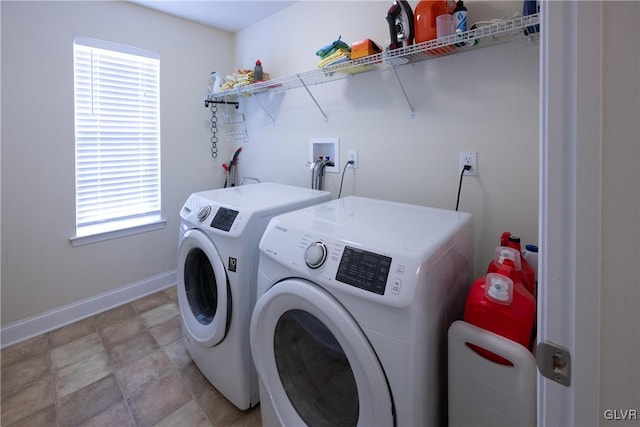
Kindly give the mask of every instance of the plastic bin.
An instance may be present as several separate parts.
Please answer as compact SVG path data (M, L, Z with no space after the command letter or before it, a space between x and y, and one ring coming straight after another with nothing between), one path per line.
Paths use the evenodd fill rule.
M531 352L521 345L494 333L475 326L463 321L455 321L450 327L448 333L448 426L453 427L471 426L476 427L491 427L536 426L536 361ZM481 356L470 348L467 344L474 344L487 349L511 362L513 366L498 364Z

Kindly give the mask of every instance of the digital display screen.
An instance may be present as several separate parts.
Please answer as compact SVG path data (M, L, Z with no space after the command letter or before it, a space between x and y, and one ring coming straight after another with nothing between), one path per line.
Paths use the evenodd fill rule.
M384 294L387 280L391 265L392 259L389 257L347 246L343 252L336 276L336 280L349 285L382 295Z
M238 214L238 211L220 207L218 210L212 222L211 223L211 227L224 231L228 232Z

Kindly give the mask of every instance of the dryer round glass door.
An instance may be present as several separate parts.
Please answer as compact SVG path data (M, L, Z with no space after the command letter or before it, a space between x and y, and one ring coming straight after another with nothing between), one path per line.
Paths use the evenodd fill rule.
M275 285L259 298L253 313L250 332L252 353L261 356L253 358L266 395L260 397L263 402L268 398L282 425L333 426L353 426L394 425L393 405L390 391L383 370L369 341L350 315L336 299L315 284L300 279L289 279Z
M226 274L222 260L214 245L203 232L196 230L188 230L184 235L179 248L178 259L178 293L180 309L184 325L191 338L203 346L213 346L222 340L225 335L230 315L231 305L228 300L230 296Z

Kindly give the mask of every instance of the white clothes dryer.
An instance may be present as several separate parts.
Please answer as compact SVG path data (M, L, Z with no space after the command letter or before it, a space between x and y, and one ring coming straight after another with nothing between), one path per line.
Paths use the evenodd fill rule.
M251 348L260 381L261 411L264 426L429 426L446 425L446 340L448 327L454 320L462 318L465 298L471 279L473 236L471 214L351 196L275 217L270 222L260 243L258 299L252 314L250 332Z
M273 216L330 200L331 195L327 192L271 183L254 184L195 193L190 196L180 212L181 219L178 255L177 286L185 346L192 359L204 375L219 392L240 409L246 409L256 405L259 399L257 378L250 354L249 339L249 322L256 295L256 287L259 253L258 244L266 225Z

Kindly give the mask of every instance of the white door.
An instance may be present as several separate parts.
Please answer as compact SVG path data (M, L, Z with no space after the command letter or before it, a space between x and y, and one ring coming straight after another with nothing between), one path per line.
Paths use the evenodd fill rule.
M601 80L602 6L600 2L549 2L542 3L540 65L541 90L540 115L540 215L539 240L542 250L539 262L538 339L564 347L571 353L571 384L567 388L538 374L538 425L543 426L578 426L597 425L600 418L598 407L599 328L600 228L600 190Z
M197 344L204 347L210 347L219 343L225 336L230 318L231 303L228 299L230 295L227 276L221 256L209 238L202 231L194 229L186 231L179 248L178 255L177 287L181 314L186 331Z
M392 397L382 368L368 340L353 318L335 298L313 283L298 279L289 279L276 284L259 298L254 310L251 323L251 348L257 370L262 386L266 392L262 398L269 396L270 402L260 402L272 406L280 425L287 426L305 425L310 426L394 426Z

